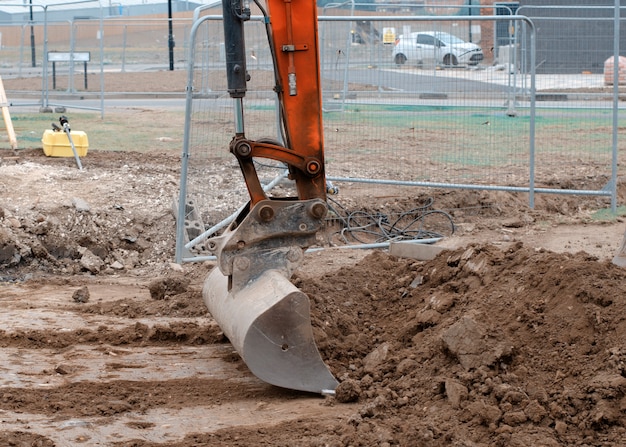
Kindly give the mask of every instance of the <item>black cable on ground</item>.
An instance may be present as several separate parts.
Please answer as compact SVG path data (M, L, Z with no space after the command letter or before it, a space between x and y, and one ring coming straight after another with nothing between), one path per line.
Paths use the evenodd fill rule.
M371 212L360 210L351 211L341 204L334 198L328 196L329 214L327 220L328 226L332 229L338 227L332 234L332 240L346 244L358 244L388 242L392 241L440 238L452 235L455 230L454 222L452 216L444 211L431 208L434 201L431 197L422 205L403 212L389 213Z

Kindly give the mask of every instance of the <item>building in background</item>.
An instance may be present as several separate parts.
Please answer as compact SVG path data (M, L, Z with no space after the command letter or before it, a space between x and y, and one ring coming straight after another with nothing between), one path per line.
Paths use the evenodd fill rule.
M536 73L566 74L571 73L602 73L605 61L613 55L614 41L614 24L615 4L614 0L523 0L512 2L481 0L483 4L492 4L497 15L508 15L510 10L515 14L526 16L533 22L536 30ZM497 23L493 29L494 59L498 60L500 47L511 45L515 41L519 47L529 46L529 36L516 29L515 24L504 21ZM620 30L620 48L626 49L626 8L621 11ZM518 64L528 63L521 59Z
M357 0L353 2L339 2L331 0L318 0L318 5L327 11L330 4L340 4L344 14L350 14L351 7L363 14L408 15L420 16L437 15L462 16L494 15L503 16L514 14L526 16L533 22L536 32L536 73L602 73L605 61L613 55L614 39L614 0L525 0L513 1L491 0ZM14 0L0 0L0 25L41 24L46 20L50 22L62 22L111 17L168 16L168 0L107 0L73 3L69 0L22 0L23 6ZM501 63L509 58L511 52L530 48L529 33L515 21L483 21L477 20L458 28L461 39L479 44L482 48L485 56L485 63ZM171 0L172 13L190 17L193 10L202 5L221 5L221 0ZM375 30L367 23L356 23L355 28L355 42L381 43L380 30ZM626 5L620 23L620 48L626 49ZM515 58L517 66L526 71L530 70L528 58ZM0 37L0 45L16 37L5 34Z
M109 0L72 2L72 0L23 0L24 6L19 5L17 1L0 1L0 22L9 24L26 23L31 21L42 22L46 19L51 22L58 21L99 18L101 14L106 17L140 16L168 14L168 0L127 0L119 1ZM220 3L220 0L171 0L172 12L180 12L191 11L202 5Z

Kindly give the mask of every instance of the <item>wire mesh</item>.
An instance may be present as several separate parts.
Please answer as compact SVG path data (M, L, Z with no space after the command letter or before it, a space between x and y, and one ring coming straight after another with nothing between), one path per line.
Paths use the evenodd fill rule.
M530 76L527 62L531 60L530 31L522 20L517 19L511 29L515 34L497 52L497 57L489 64L447 66L435 60L414 61L398 64L394 57L394 45L372 37L383 35L378 30L393 29L397 34L433 30L467 37L472 25L449 21L430 21L420 18L395 22L389 18L372 18L367 27L371 37L355 39L355 30L364 28L355 20L331 21L321 17L319 25L320 55L323 89L325 154L327 175L353 188L357 179L366 179L372 185L359 187L379 194L386 186L408 182L467 187L529 188L531 182L542 188L598 191L611 178L611 96L563 101L561 96L597 87L602 75L586 73ZM247 193L234 159L226 149L234 131L234 109L226 91L223 47L220 40L221 20L207 20L197 40L194 67L194 97L192 102L189 160L189 195L200 210L204 228L217 228L247 200ZM247 63L251 78L248 94L244 101L247 137L253 139L270 137L280 141L273 88L272 66L262 22L251 22L246 28ZM354 218L336 211L333 216L343 221L343 230L336 237L345 241L375 243L378 236L369 232L370 225L390 234L404 226L392 222L410 219L402 211L384 214L362 210ZM258 168L266 184L285 171L281 165L261 163ZM289 195L290 182L281 177L274 194ZM205 197L224 196L218 207ZM532 105L535 94L540 97L535 114ZM443 215L430 213L432 217L447 219ZM412 226L405 226L406 234L412 233Z
M606 64L614 53L612 9L604 7L526 7L517 9L516 15L490 18L491 11L481 12L481 17L441 17L394 15L358 15L349 8L325 8L319 22L320 56L326 167L327 175L353 188L357 179L365 179L373 183L359 188L374 195L394 182L430 183L466 187L538 188L607 194L623 143L615 138L624 114L619 104L618 123L612 119L621 88L614 89ZM174 19L174 30L179 56L177 62L192 65L192 93L188 131L188 190L193 212L203 229L219 224L247 200L247 193L234 158L227 151L234 129L234 106L226 91L222 22L219 16L211 16L191 40L191 19ZM166 19L138 20L117 17L104 20L76 20L47 23L48 51L91 51L93 64L104 63L108 70L128 71L165 68L167 56ZM252 79L244 102L246 136L252 139L269 138L279 140L272 64L262 21L255 10L256 18L246 25L247 67ZM397 64L395 42L399 37L426 31L445 32L480 45L486 59L475 65L446 63L442 58L409 59ZM1 24L4 62L22 67L30 64L28 26ZM258 167L266 184L279 177L273 194L290 195L292 186L283 176L285 167L264 161ZM35 50L42 66L42 23L35 23ZM536 77L532 77L532 39L536 41ZM82 90L82 77L77 77L67 89ZM104 39L103 61L98 61L100 39ZM77 76L82 76L82 66L74 66ZM531 18L534 31L522 16ZM625 68L618 64L619 76ZM430 13L423 9L412 13ZM61 72L68 66L58 65Z

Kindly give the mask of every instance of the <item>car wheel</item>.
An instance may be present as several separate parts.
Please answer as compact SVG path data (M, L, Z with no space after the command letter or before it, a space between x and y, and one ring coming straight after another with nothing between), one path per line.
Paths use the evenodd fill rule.
M400 53L395 56L395 63L398 65L402 65L406 63L407 59L405 55Z
M454 66L458 65L458 62L457 57L451 54L448 54L444 56L443 61L444 65L450 66Z

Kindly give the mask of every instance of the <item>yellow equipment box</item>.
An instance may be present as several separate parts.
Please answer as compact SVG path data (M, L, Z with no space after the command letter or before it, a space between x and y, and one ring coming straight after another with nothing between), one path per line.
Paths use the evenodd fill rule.
M66 133L62 131L54 131L49 129L44 132L42 140L44 153L46 156L57 157L73 157L74 155L69 139ZM88 148L88 137L84 131L71 131L70 133L78 156L82 157L86 156Z

